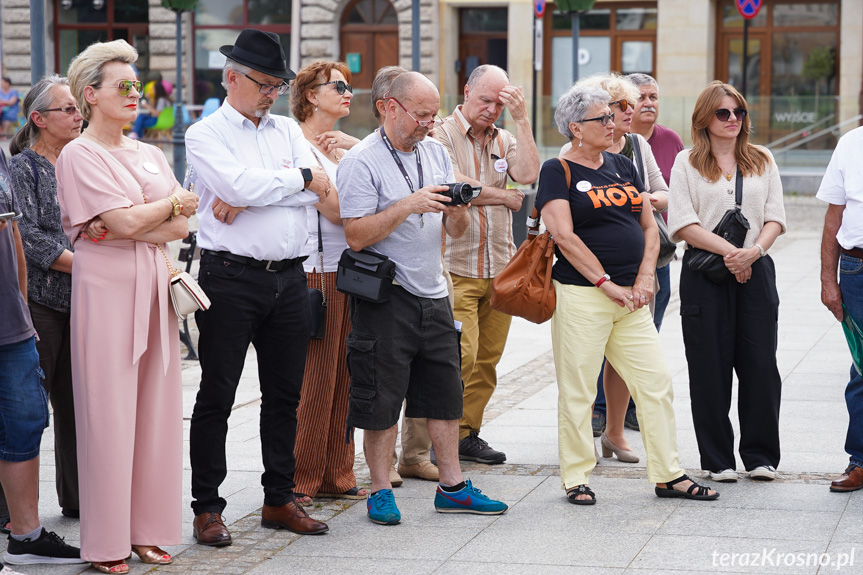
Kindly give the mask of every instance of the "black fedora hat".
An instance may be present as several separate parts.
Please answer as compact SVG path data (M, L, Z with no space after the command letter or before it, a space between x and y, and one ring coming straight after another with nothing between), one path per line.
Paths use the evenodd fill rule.
M274 33L250 29L243 29L239 35L234 45L224 45L219 50L226 57L260 72L287 80L296 79L296 74L287 67L285 54L278 36Z

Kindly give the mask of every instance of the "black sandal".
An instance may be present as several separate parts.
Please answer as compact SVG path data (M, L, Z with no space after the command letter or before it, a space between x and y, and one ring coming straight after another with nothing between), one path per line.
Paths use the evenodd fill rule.
M585 483L576 487L567 490L566 495L568 502L577 505L594 505L596 502L596 495ZM581 495L588 495L591 499L578 499L576 498Z
M685 474L680 477L671 481L665 483L666 488L655 487L655 492L658 497L663 498L683 498L695 500L714 500L718 498L720 494L716 492L711 495L709 488L699 485ZM674 485L687 480L692 481L692 485L685 491L677 490L673 488Z

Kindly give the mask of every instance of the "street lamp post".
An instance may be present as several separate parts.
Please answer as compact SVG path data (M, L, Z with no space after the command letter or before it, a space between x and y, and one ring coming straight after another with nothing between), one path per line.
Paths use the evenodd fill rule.
M175 117L172 139L174 167L175 178L180 182L184 182L185 162L185 149L184 140L185 126L183 109L182 78L182 12L194 10L197 0L161 0L161 5L172 10L176 13L176 79L175 92L176 96Z
M579 46L580 16L582 12L589 10L593 7L595 0L556 0L555 3L559 10L570 15L572 33L573 83L579 79L579 67L578 58Z

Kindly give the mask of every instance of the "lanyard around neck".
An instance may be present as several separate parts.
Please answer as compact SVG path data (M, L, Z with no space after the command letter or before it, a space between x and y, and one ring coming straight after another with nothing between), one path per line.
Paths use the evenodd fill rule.
M399 169L406 181L411 193L415 191L411 180L403 164L394 147L386 134L383 126L380 127L379 134L386 145ZM421 156L419 152L419 148L417 145L414 150L417 164L417 170L419 181L419 189L423 187L423 176Z

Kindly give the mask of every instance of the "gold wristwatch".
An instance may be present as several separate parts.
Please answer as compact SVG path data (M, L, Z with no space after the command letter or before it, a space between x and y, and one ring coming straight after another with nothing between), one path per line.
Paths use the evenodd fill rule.
M173 195L168 197L168 198L172 205L172 210L169 216L168 221L173 221L174 217L178 216L182 213L183 207L179 200Z

